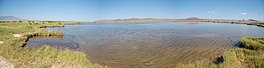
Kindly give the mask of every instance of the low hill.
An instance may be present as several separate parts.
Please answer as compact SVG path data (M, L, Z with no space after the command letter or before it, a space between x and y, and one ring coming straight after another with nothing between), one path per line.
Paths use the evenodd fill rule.
M93 22L98 23L117 23L132 22L211 22L226 23L238 23L242 22L255 23L259 23L259 21L253 19L245 20L238 20L222 19L206 19L195 17L188 17L190 18L178 19L166 19L150 18L138 18L124 19L120 19L104 20L98 20Z
M10 16L9 16L0 16L0 21L10 21L19 20L23 20L19 18L18 17Z

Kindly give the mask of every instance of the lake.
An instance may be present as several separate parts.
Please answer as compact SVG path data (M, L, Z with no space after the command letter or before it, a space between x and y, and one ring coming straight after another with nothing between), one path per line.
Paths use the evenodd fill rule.
M242 37L264 37L264 29L260 27L241 24L214 23L168 23L160 23L156 22L150 23L144 23L139 22L135 23L122 23L100 24L95 24L73 25L66 25L62 28L44 28L47 30L51 30L60 31L64 32L64 36L58 37L59 36L49 37L34 37L28 40L26 47L39 47L45 44L58 48L63 49L67 48L68 49L83 51L92 62L101 64L113 68L164 68L173 67L179 63L184 63L193 62L199 60L204 60L213 61L217 57L222 55L224 51L235 48L239 45L239 39Z

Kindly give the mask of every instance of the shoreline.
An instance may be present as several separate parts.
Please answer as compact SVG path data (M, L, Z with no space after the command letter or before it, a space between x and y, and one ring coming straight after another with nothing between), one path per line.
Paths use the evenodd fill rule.
M0 30L2 30L5 32L0 32L1 36L2 34L0 41L3 41L4 43L0 45L0 55L9 61L15 66L13 67L23 67L21 68L28 67L66 67L90 67L99 68L103 68L105 67L95 63L91 63L88 59L84 53L78 51L66 50L61 50L45 45L39 48L25 48L23 47L31 37L38 36L51 36L58 35L60 36L64 34L61 32L44 30L40 28L47 27L64 27L64 24L56 22L52 23L28 23L30 22L22 23L14 22L10 22L8 23L0 23ZM14 34L16 35L16 37L11 35ZM69 59L71 58L77 58L75 59Z

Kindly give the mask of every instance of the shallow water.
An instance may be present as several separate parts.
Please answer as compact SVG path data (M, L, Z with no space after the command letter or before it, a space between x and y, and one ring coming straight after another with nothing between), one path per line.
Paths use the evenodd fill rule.
M125 68L123 67L132 68L162 68L173 67L179 63L183 63L192 62L198 60L212 60L221 55L225 51L229 49L235 48L235 46L238 42L240 38L245 36L254 37L264 37L264 29L259 27L247 25L239 24L212 23L115 23L111 24L96 24L74 25L67 25L63 28L44 28L48 30L53 30L65 32L63 37L35 37L30 39L25 47L40 47L41 45L48 44L54 47L62 48L66 48L79 50L87 54L88 58L93 62L108 66L114 68Z

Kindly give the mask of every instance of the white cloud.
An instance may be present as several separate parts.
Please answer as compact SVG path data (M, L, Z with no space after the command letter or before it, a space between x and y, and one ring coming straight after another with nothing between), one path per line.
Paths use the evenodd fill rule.
M248 13L240 13L243 15L248 15Z
M211 14L216 14L218 12L213 11L209 11L206 13Z

